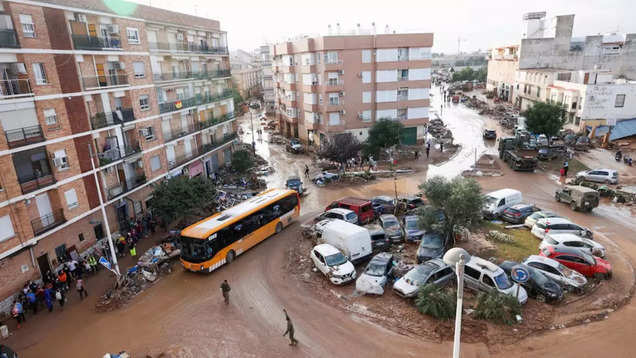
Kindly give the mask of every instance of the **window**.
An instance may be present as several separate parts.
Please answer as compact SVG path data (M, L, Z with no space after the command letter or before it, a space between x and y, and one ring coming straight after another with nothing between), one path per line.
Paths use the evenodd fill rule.
M33 38L35 37L35 31L33 22L32 17L31 15L24 15L22 14L18 16L22 27L23 35L24 37Z
M0 217L0 241L2 241L6 240L15 236L15 234L10 216L9 215L5 215L5 216Z
M365 103L371 103L371 93L370 91L366 91L362 93L362 102Z
M398 61L408 61L409 59L409 49L407 48L399 48L398 51Z
M85 240L85 238L83 234L84 233L79 233L78 236L79 241L81 242Z
M395 102L397 99L397 90L378 90L380 91L376 91L376 103Z
M58 122L57 121L55 109L45 109L43 112L45 119L45 123L48 125L54 125Z
M397 94L397 100L399 101L408 100L408 88L404 87L402 87L398 89Z
M371 63L371 50L362 50L362 63Z
M71 189L67 191L64 194L68 208L71 209L76 207L79 206L78 201L78 200L75 189Z
M145 77L145 66L144 62L133 62L134 77L137 78L141 78Z
M479 271L469 266L465 266L464 268L465 272L466 275L477 280L479 280L479 278L481 274Z
M493 280L489 276L485 275L484 274L483 279L484 284L485 284L493 288L495 287Z
M154 172L160 169L161 168L161 164L160 159L158 155L157 155L150 158L150 163L151 171Z
M335 92L333 92L328 94L329 98L329 105L338 105L339 103L339 93Z
M397 111L397 116L398 120L406 120L407 118L407 108L399 108Z
M615 100L615 107L619 108L624 107L626 94L617 94Z
M408 70L408 80L429 80L430 78L430 68L420 68L418 69L412 69Z
M383 119L394 120L397 116L397 109L387 109L383 110L377 110L376 113L376 120Z
M140 110L145 111L150 109L149 102L149 96L147 95L143 95L139 97L139 100Z
M136 28L127 28L127 35L128 43L131 44L139 44L140 42L138 29Z
M408 91L408 100L417 100L428 99L429 97L429 89L427 88L409 88Z
M409 60L413 61L417 60L421 60L430 59L431 57L431 48L429 47L420 47L416 48L409 48Z
M370 122L372 118L371 117L372 111L370 110L366 110L361 113L361 120L364 122Z
M369 71L363 71L362 74L362 82L365 83L371 83L371 72Z
M149 126L150 127L146 127L139 130L140 134L147 140L145 141L151 141L155 139L153 127Z
M541 91L541 87L537 87L537 95L536 93L537 97L540 97Z
M41 85L43 85L48 83L44 66L42 63L34 63L32 64L34 75L36 80L36 84Z
M397 61L398 59L398 51L397 47L392 49L377 49L376 52L376 62L390 62Z
M67 169L70 167L68 161L68 159L66 153L64 149L62 149L54 152L54 156L53 161L55 166L58 170L62 170Z
M334 51L329 51L331 52L327 52L325 56L325 63L328 64L337 64L338 62L338 53Z
M429 107L409 107L408 110L408 119L413 119L428 118L429 116L428 111Z
M340 113L338 112L330 112L329 115L329 125L339 125L340 123Z

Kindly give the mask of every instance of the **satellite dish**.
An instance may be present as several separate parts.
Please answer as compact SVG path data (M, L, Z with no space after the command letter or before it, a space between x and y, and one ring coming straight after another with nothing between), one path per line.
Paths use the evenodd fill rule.
M443 257L443 261L450 266L454 267L455 266L457 262L459 262L461 256L463 256L464 262L467 262L470 258L471 256L465 249L456 247L450 249L445 253Z

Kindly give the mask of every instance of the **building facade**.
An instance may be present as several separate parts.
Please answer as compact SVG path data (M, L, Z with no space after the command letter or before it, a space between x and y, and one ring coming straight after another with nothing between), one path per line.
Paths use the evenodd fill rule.
M130 3L126 15L117 14L99 0L84 0L80 9L75 0L26 1L8 0L1 3L0 65L4 69L0 87L0 159L0 227L0 301L17 292L27 280L40 278L47 270L54 270L71 257L75 258L106 237L106 226L100 211L104 205L111 232L126 231L130 220L142 215L152 197L151 184L176 175L207 175L230 159L235 130L226 34L216 21Z
M486 89L489 91L494 91L499 98L505 101L511 102L515 93L516 75L519 67L518 54L518 45L506 46L491 49L488 54L488 65Z
M262 93L262 71L260 67L254 66L247 66L241 69L232 69L232 78L236 87L236 88L244 99L255 97L259 97Z
M261 85L265 112L269 114L274 113L274 108L275 98L272 68L271 45L263 45L259 47L257 61L261 70Z
M288 137L296 137L311 144L320 145L336 134L350 133L362 141L368 136L368 130L379 118L399 121L405 125L402 135L404 144L413 144L424 140L426 124L429 118L429 93L431 85L431 48L433 44L433 33L413 34L343 35L309 38L277 44L273 47L272 69L276 97L275 106L281 132Z

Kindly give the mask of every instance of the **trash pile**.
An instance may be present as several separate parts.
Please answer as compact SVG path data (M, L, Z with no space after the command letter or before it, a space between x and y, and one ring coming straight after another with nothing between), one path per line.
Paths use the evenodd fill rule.
M493 241L506 243L510 243L514 242L514 240L512 236L502 232L494 230L490 230L486 235L486 239L490 241Z
M453 140L453 135L451 131L446 126L440 118L436 117L429 122L428 129L428 133L435 138L436 143L452 144Z

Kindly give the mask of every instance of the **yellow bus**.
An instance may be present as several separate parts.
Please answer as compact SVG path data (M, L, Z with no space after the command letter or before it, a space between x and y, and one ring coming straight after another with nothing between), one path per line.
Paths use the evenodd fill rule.
M230 263L238 256L250 248L289 225L293 219L299 216L300 210L300 201L297 191L282 189L269 189L235 206L200 221L182 230L180 235L181 247L181 254L180 261L187 270L198 272L202 271L211 272L225 264Z

